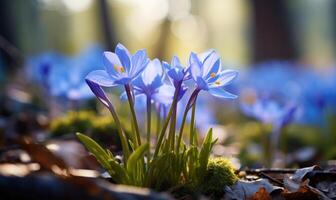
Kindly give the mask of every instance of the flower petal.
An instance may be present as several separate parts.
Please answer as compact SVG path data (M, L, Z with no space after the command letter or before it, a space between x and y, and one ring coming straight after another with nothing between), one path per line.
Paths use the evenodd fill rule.
M163 61L162 64L163 68L168 71L168 70L172 69L171 65L165 61Z
M182 68L181 62L180 61L178 57L177 56L173 56L171 63L172 68L173 67Z
M118 73L115 69L115 66L119 66L118 67L122 66L122 65L118 57L115 53L107 51L106 51L102 54L104 54L104 65L107 72L110 76L118 77Z
M120 78L114 81L116 82L113 82L117 85L124 85L129 83L133 80L131 78L127 77L123 77L121 78Z
M104 91L97 83L93 82L88 79L85 79L92 92L93 92L100 102L104 104L109 110L112 105L109 99L106 95Z
M111 87L117 85L114 82L116 81L104 70L96 70L91 72L86 76L86 80L87 79L100 85L106 87Z
M223 71L218 74L218 78L217 78L215 83L217 84L213 84L209 87L221 87L229 84L238 76L238 72L234 70L225 70Z
M202 75L202 69L201 71L202 64L199 60L196 54L192 52L190 55L189 61L190 65L190 69L191 75L195 82L196 80L197 82L197 77L201 77Z
M142 77L144 84L148 86L152 84L157 77L159 77L161 79L163 75L163 71L161 63L158 59L154 59L153 61L150 61L146 68L144 70L141 76L143 76Z
M125 70L128 74L130 72L131 64L131 56L128 50L123 45L119 43L116 47L115 50L115 52L118 56L122 65L122 68L123 66Z
M130 73L131 76L136 73L140 70L145 66L148 59L147 60L147 55L146 50L142 49L143 50L138 50L132 57L132 62L131 66Z
M237 97L237 95L235 95L226 91L222 88L211 88L207 91L211 94L216 97L226 99L236 99Z
M201 77L197 77L197 81L196 82L199 89L204 90L208 90L209 88L207 82L205 82L205 80Z
M197 55L200 61L203 63L208 56L215 50L213 49L209 49L208 51L200 53Z
M156 102L163 103L161 104L167 105L171 104L173 100L175 89L173 86L169 85L164 85L159 88L158 92L152 95L152 99Z
M134 90L136 90L142 92L146 89L146 85L144 84L143 80L140 76L138 77L133 81L132 80L132 84L134 88Z
M183 69L173 68L169 70L168 71L167 73L169 77L176 81L180 81L183 80L184 76Z
M220 57L218 53L214 51L213 50L205 60L204 59L203 66L203 75L205 78L206 79L211 75L209 74L213 73L217 74L219 70L220 66Z
M131 78L133 79L140 75L147 66L150 61L148 58L146 58L142 65L133 71L132 74Z

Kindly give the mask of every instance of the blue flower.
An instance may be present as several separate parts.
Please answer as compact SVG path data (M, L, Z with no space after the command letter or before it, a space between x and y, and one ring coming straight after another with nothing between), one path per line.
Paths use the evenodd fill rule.
M101 64L98 55L101 55L102 51L98 45L94 45L86 49L75 57L70 57L57 53L45 53L29 59L27 65L27 73L29 77L33 80L37 82L42 86L46 93L53 96L62 97L73 100L87 99L93 97L92 93L90 91L89 87L85 84L84 78L90 71L100 69Z
M167 63L168 62L163 62L163 65L166 70L168 76L175 87L176 88L184 81L190 79L189 67L183 67L178 57L174 56L172 59L171 64Z
M154 59L148 63L146 67L143 71L132 83L134 91L134 95L137 97L144 95L154 101L165 105L169 105L172 101L175 89L173 86L164 83L164 71L162 65L158 59ZM121 95L121 99L126 99L126 94L125 92ZM179 98L183 95L185 91L184 87L180 93Z
M265 99L261 100L257 100L254 104L250 105L246 104L242 104L241 107L242 111L248 116L255 118L265 124L271 124L275 126L276 128L280 128L290 123L294 120L296 111L297 109L297 105L292 103L287 103L286 105L282 106L277 102L270 100Z
M154 94L157 93L158 88L162 86L164 83L164 74L163 69L159 60L157 59L153 59L155 60L150 61L147 66L143 71L132 83L136 94L136 93L141 94L145 94L145 95L150 97Z
M208 54L208 52L201 54L198 56L192 52L189 59L191 76L196 84L198 89L201 90L207 91L214 96L221 98L226 98L233 99L237 98L237 96L228 92L224 90L224 87L232 82L237 76L239 72L232 70L221 70L221 66L220 57L213 49Z
M132 81L144 70L146 66L149 61L145 50L141 50L137 51L134 55L131 55L127 49L121 44L118 44L115 49L115 53L106 51L104 54L105 70L97 70L92 72L87 75L86 79L96 83L102 86L109 87L120 85L124 85L128 84Z

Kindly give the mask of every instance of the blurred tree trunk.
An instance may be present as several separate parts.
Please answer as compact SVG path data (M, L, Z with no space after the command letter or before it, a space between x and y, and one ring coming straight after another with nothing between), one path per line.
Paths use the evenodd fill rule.
M5 67L6 65L6 71L11 70L16 67L22 64L23 58L17 47L19 46L18 34L18 30L20 30L20 21L18 20L17 13L13 12L15 7L15 6L20 7L19 3L15 1L14 2L6 1L0 1L0 56L3 61Z
M285 1L254 0L252 2L252 8L254 20L253 46L254 50L254 54L253 58L254 62L259 62L264 60L277 59L295 59L297 56L296 50L294 46L293 39L290 33L289 26L289 21L287 13Z
M99 0L99 9L101 25L103 34L105 41L105 47L109 50L113 50L117 43L115 38L115 34L113 30L113 24L111 20L110 19L109 6L106 0Z

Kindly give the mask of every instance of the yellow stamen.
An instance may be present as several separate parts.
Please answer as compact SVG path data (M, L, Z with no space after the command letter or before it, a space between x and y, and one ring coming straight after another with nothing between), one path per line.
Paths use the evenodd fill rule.
M220 81L216 81L215 83L216 85L220 85L222 83Z
M119 72L123 72L121 73L125 72L124 67L120 66L114 65L114 69Z
M211 78L214 78L216 75L213 71L210 75Z

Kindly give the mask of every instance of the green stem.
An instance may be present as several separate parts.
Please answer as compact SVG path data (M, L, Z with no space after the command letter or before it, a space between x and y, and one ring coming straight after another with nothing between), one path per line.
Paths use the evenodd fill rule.
M156 126L156 138L157 136L156 140L158 137L160 129L161 115L161 109L162 105L159 105L157 112L156 113L157 115L156 119L157 117Z
M177 105L177 101L176 103L172 105L173 109L171 118L170 127L168 138L168 143L170 146L171 151L174 151L175 139L176 123L176 119ZM176 94L178 95L180 91L182 82L176 87Z
M168 139L169 141L171 151L174 151L175 140L175 136L176 122L176 105L173 109L171 119L172 119L170 123L170 127Z
M119 118L111 103L109 103L109 110L114 120L118 131L118 135L121 141L122 148L124 156L123 161L124 159L124 164L126 167L128 156L129 158L130 152L129 147L126 137L127 139L125 132L123 131L121 123Z
M180 148L180 144L182 139L183 132L186 119L188 112L192 106L196 103L197 96L200 91L198 88L196 89L195 89L190 98L187 104L184 112L182 121L181 126L179 133L178 138L176 145L176 152L178 153Z
M196 103L194 103L194 105L192 107L191 123L190 128L190 145L194 145L195 144L195 140L194 142L195 138L194 139L195 131L195 117L196 107Z
M149 146L147 156L148 163L150 160L150 145L151 141L150 143L151 135L151 98L147 96L147 142Z
M154 158L158 155L160 148L162 144L163 139L167 128L172 114L173 109L175 105L176 103L177 105L178 92L179 91L175 90L173 101L167 116L165 122L159 135L157 143L154 154L153 158Z
M129 84L126 84L125 87L126 93L127 95L130 108L132 117L132 120L134 127L136 138L133 138L133 139L134 144L136 147L141 145L141 142L139 128L138 126L136 114L134 108L134 104L133 97L131 93L131 88Z
M176 145L176 151L178 154L180 147L179 149L181 141L183 132L184 126L186 119L188 111L187 106L186 108L183 115L181 126L178 137Z

